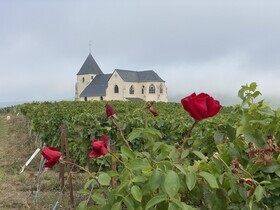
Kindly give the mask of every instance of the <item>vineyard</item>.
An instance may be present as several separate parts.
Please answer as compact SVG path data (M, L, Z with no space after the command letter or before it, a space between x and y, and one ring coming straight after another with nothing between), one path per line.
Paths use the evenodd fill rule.
M280 209L280 109L275 110L263 101L258 100L259 92L255 83L243 86L238 93L242 103L233 107L223 107L217 114L198 119L188 113L180 103L153 103L148 105L144 102L130 102L110 101L109 105L114 108L113 116L106 114L106 101L90 102L38 102L19 105L13 109L24 116L26 120L31 133L39 144L61 149L61 129L66 128L69 147L70 161L63 163L77 166L72 170L88 174L88 178L80 192L86 199L77 205L77 209L111 209L116 210L127 209L131 210L152 209L168 210L177 209ZM104 134L108 140L108 153L106 144L106 153L89 158L89 152L93 149L94 139L101 140Z

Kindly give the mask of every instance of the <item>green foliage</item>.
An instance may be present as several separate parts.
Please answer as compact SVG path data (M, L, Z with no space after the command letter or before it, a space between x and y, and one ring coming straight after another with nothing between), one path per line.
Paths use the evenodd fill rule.
M122 137L112 120L106 118L104 106L106 102L73 102L25 104L19 107L21 111L29 120L30 124L34 131L40 134L42 139L48 144L59 145L59 128L62 123L67 124L70 149L72 158L78 156L78 162L83 165L89 164L96 167L95 172L91 174L83 189L79 192L87 196L92 202L82 201L77 209L159 209L163 210L180 209L280 209L280 150L279 146L280 109L274 110L263 101L256 101L257 97L262 94L257 90L257 83L242 86L238 94L243 103L234 107L224 107L218 115L212 118L200 121L192 131L185 148L181 148L182 142L193 121L183 109L180 104L172 103L153 103L160 115L156 118L149 114L143 103L111 101L111 105L115 107L122 132L127 138L132 150L124 144ZM103 159L87 160L88 151L93 138L99 138L103 134L107 135L111 143L115 145L115 151L103 157ZM117 169L111 168L112 160L117 162Z

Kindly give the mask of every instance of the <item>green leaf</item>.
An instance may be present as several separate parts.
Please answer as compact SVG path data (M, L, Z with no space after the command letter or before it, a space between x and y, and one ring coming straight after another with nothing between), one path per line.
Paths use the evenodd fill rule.
M121 153L127 157L131 159L135 159L135 155L133 151L131 151L128 147L124 146L122 146L121 149Z
M220 131L221 130L217 130L214 134L214 138L216 145L221 144L224 142L225 137L225 133Z
M144 159L135 159L131 161L128 165L128 169L129 168L132 170L147 170L151 169L151 167L147 159L146 158Z
M183 202L181 202L183 207L183 209L181 210L196 210L198 209L194 208L193 207L188 205Z
M98 175L98 180L99 184L107 186L110 184L111 178L107 173L101 172L103 173L100 173L99 177Z
M245 200L247 200L247 192L245 188L240 188L242 187L238 188L238 192L241 197Z
M107 171L107 174L111 177L115 177L119 175L117 171L114 171L110 170L112 171Z
M183 206L181 201L173 198L172 200L171 198L172 203L178 207L176 209L180 208L178 209L183 209ZM169 202L169 204L170 204L170 203Z
M208 161L208 157L207 157L199 151L192 151L195 155L201 159L201 160Z
M255 190L254 194L256 198L257 203L258 202L262 199L264 194L264 190L262 186L260 185L259 184Z
M96 182L96 180L95 179L91 179L87 181L84 186L84 189L86 189L91 185L95 184Z
M178 208L178 206L177 205L173 203L169 203L168 208L168 210L177 210Z
M273 173L279 170L280 168L280 164L278 162L274 162L268 165L262 166L264 167L260 170L263 172L268 173Z
M159 203L160 203L166 200L167 197L166 194L160 194L162 195L158 195L154 197L153 197L148 201L146 205L145 210L147 210L152 207Z
M200 172L199 175L201 176L207 181L211 188L219 188L216 178L211 174L207 172Z
M147 179L147 178L143 176L135 176L131 181L135 183L142 183L148 180Z
M178 169L185 175L187 175L187 173L185 169L182 165L178 164L175 165L177 169Z
M128 210L135 210L133 200L129 197L123 197L124 204L126 205L127 209Z
M169 153L169 155L170 159L174 161L178 160L179 155L180 155L177 149L175 147L171 149Z
M273 184L269 181L263 180L265 181L261 181L260 184L263 185L268 185Z
M137 128L135 129L128 135L128 139L126 140L130 141L134 141L132 140L139 138L141 136L142 130L141 128Z
M132 185L131 192L131 193L134 199L140 202L141 202L142 198L142 193L139 186L135 185L133 187Z
M257 83L256 82L252 82L249 87L249 90L253 92L255 91L257 87Z
M250 174L254 174L261 169L263 165L260 163L256 163L252 165L249 165L249 167L247 169Z
M122 208L121 209L122 205L121 207L122 202L117 202L116 204L115 202L111 209L112 210L121 210Z
M149 180L149 184L151 191L153 191L159 188L162 182L163 176L163 175L160 171L156 169L157 170L153 171L151 176Z
M77 208L77 210L86 210L87 208L87 201L83 201L81 202L80 202Z
M224 174L221 174L218 179L220 184L222 185L224 180Z
M275 170L276 175L279 177L280 177L280 170L279 168L276 172Z
M130 184L130 181L128 180L123 182L118 186L117 191L119 192L123 190L125 188Z
M79 194L88 195L90 194L90 191L86 189L82 189L78 191Z
M186 176L186 182L187 186L190 191L195 187L196 183L196 175L194 171L190 171Z
M106 201L103 195L98 193L93 193L91 196L92 200L96 202L97 204L101 205L105 205L106 203Z
M165 177L163 187L165 191L171 198L175 196L178 192L180 187L180 181L178 175L173 171L168 171Z
M155 152L162 146L160 145L164 145L164 143L160 142L156 142L153 147L153 151Z
M209 205L210 209L217 210L228 209L229 199L228 195L226 191L222 189L216 189L218 190L213 190L211 194L210 193L207 199L209 199Z

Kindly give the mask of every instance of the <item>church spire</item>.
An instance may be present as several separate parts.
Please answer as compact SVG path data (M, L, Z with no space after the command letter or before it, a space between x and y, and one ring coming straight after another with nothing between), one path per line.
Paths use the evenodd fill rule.
M77 75L90 74L103 74L103 73L98 65L94 59L91 54L89 54L81 68L77 74Z
M91 54L91 40L89 40L89 54Z

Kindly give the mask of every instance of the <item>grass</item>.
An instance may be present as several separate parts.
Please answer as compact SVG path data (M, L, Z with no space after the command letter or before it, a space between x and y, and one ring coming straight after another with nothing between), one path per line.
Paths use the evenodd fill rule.
M3 210L28 209L53 209L54 205L56 202L60 193L60 186L58 166L53 170L44 171L40 177L40 192L35 204L34 201L34 196L37 189L34 185L35 175L37 173L40 161L40 155L37 155L23 173L19 173L20 169L37 148L33 140L29 135L23 118L20 116L11 115L11 119L7 120L7 114L0 114L0 209ZM73 173L74 197L75 195L76 207L82 198L77 193L78 190L83 188L83 185L86 181L84 175L79 173ZM58 209L75 209L71 207L67 184L64 193L62 194ZM67 173L65 173L65 180L67 180Z

